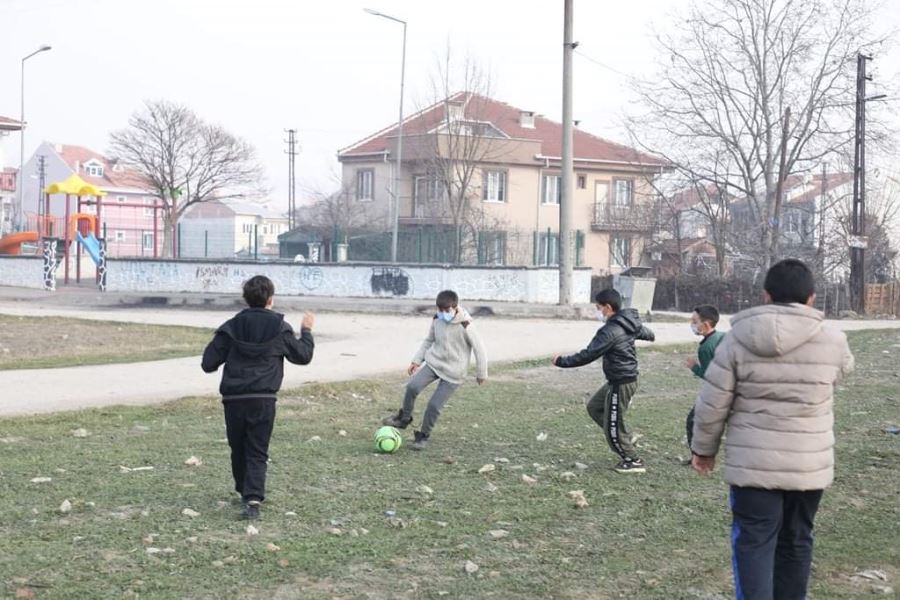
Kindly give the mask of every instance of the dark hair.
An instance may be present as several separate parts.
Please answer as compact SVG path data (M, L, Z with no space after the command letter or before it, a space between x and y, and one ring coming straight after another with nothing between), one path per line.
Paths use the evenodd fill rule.
M595 295L595 303L599 305L608 305L612 308L614 312L618 312L621 308L622 299L620 293L614 289L611 288L602 290Z
M437 295L436 302L437 307L443 309L457 307L459 299L457 293L451 290L444 290Z
M720 318L719 312L715 306L705 304L694 307L693 312L697 313L701 321L709 323L714 329Z
M813 274L807 265L796 259L785 259L772 266L767 272L764 283L764 288L774 303L800 303L805 304L815 293L815 283Z
M247 280L243 285L243 298L250 307L259 308L265 308L269 301L274 295L275 290L273 282L267 277L262 275L257 275Z

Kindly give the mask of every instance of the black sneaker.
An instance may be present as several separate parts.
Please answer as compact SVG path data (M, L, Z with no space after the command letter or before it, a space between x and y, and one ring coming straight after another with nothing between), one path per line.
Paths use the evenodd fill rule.
M382 420L382 425L391 426L400 429L404 429L413 421L412 416L404 418L402 409L398 410L397 414L386 417Z
M638 458L632 459L625 459L616 465L615 471L619 473L643 473L647 470L642 459Z
M426 449L428 445L430 436L423 433L419 431L414 431L414 440L411 449L419 451Z
M240 513L241 520L257 520L260 516L260 502L256 501L248 501L242 505L242 509Z

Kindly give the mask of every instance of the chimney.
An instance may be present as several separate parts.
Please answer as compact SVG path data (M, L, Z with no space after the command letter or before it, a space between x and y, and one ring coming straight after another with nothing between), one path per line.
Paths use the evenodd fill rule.
M520 111L520 126L524 128L535 129L535 113L532 111Z
M81 167L81 162L76 160L74 163L74 170L76 174L80 173Z

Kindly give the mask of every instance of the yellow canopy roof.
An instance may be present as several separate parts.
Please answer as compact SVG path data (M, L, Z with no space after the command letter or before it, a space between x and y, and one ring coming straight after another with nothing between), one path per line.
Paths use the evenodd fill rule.
M45 189L45 193L52 194L69 194L81 196L105 196L106 192L102 191L97 187L85 181L76 174L73 174L63 181L51 184Z

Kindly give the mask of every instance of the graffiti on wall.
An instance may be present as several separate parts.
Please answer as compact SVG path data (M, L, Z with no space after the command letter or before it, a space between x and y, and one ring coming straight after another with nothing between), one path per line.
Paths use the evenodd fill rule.
M324 278L323 270L319 267L313 267L305 266L300 269L299 276L300 284L304 289L312 291L318 289L322 285Z
M409 276L403 269L397 268L383 267L385 268L373 268L370 281L372 293L378 295L405 296L409 295L411 291L411 281Z
M455 289L465 301L549 302L554 304L558 299L558 273L552 269L426 267L414 265L395 266L283 264L213 263L137 260L110 260L108 267L108 288L114 291L129 292L214 293L239 294L243 281L254 275L261 274L271 278L279 295L296 295L350 297L385 297L431 299L442 289ZM576 290L587 290L576 297L588 299L590 286L590 271L578 271L575 276ZM33 275L36 285L41 283L38 272Z

